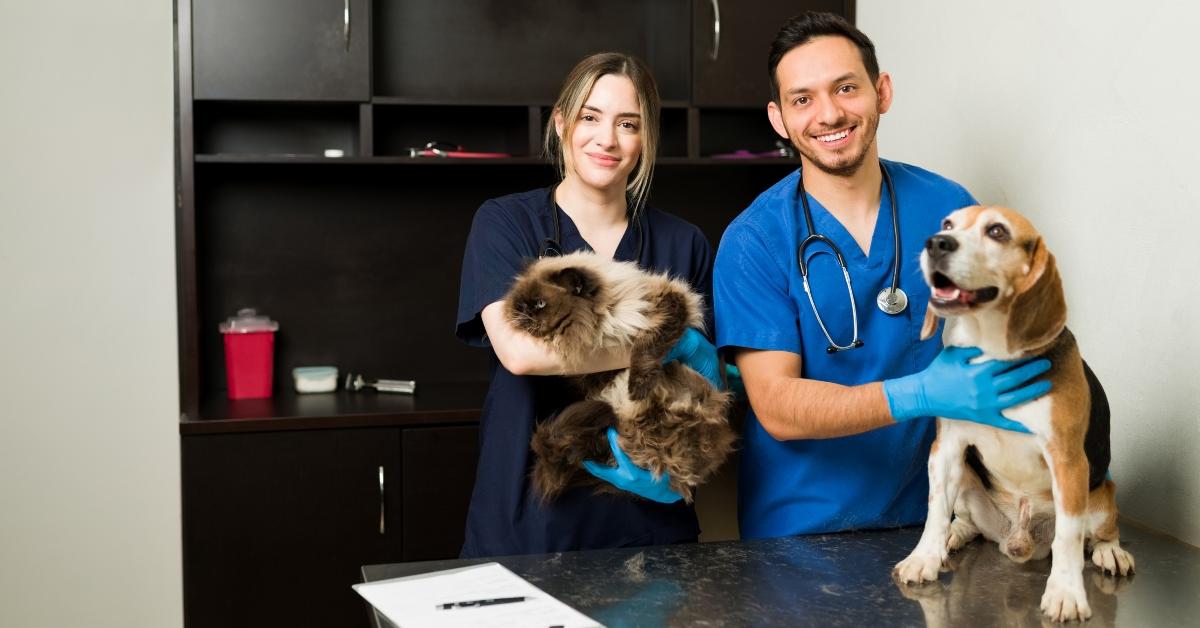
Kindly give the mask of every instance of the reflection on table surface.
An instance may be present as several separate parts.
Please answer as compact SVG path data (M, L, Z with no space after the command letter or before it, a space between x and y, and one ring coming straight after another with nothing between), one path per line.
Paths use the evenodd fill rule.
M938 582L904 586L893 583L890 569L916 545L921 529L908 529L736 542L724 542L493 558L545 591L607 626L862 626L1046 626L1039 607L1050 565L1050 559L1017 564L1005 557L994 544L979 539L953 555ZM1129 526L1122 526L1123 545L1137 558L1137 575L1125 578L1104 575L1089 562L1083 577L1093 614L1086 626L1176 626L1200 624L1200 549ZM366 566L363 579L371 581L479 563L488 560L457 560Z

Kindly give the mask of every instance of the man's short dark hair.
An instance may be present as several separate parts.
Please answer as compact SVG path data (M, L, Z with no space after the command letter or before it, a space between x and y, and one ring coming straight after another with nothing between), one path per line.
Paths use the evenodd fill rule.
M776 69L783 56L793 49L821 36L839 36L848 39L858 48L865 68L872 82L879 77L879 68L874 45L870 39L853 25L840 16L832 13L807 11L791 18L781 28L771 45L768 62L768 68L772 101L779 103L779 86L776 74Z

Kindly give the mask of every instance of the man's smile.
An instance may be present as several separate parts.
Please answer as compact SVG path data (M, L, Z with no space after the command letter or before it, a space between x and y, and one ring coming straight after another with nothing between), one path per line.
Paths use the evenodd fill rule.
M824 145L832 145L848 138L856 127L850 127L845 129L822 135L816 135L815 138Z

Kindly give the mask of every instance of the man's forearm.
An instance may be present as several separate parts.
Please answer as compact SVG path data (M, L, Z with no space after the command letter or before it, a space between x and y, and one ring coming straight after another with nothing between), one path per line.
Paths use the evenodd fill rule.
M756 387L746 386L749 398L759 422L768 433L780 440L833 438L853 435L894 424L881 383L876 382L855 386L847 386L821 381L790 377L779 377Z

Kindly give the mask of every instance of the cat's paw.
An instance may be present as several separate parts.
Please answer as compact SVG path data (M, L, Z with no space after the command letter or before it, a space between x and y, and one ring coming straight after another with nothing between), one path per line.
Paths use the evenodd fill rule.
M628 383L628 391L630 399L636 401L647 400L651 395L656 383L656 374L651 371L643 371L631 369L629 374Z

